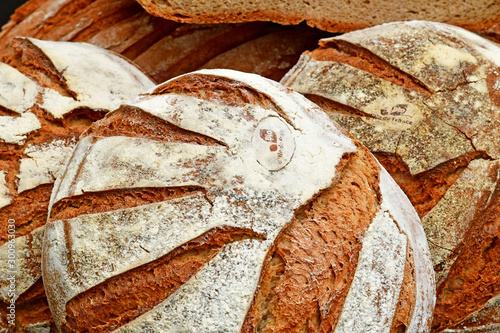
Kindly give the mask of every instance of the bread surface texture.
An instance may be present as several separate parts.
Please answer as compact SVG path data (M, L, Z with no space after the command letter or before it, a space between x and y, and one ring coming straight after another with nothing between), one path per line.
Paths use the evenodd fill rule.
M10 46L12 38L19 36L30 37L44 40L86 42L121 54L140 66L155 82L160 83L181 74L204 68L228 68L258 74L278 81L296 62L303 51L315 49L318 39L329 36L324 32L304 25L288 27L268 22L255 22L240 24L183 24L150 15L135 0L30 0L18 9L0 33L0 58L9 55L12 50Z
M403 193L371 154L314 104L274 82L256 75L227 70L203 70L167 81L109 114L82 135L64 175L56 185L50 203L51 210L43 251L43 274L50 306L58 326L63 332L137 332L149 329L165 332L300 332L307 330L342 332L392 331L428 332L434 301L434 279L427 244L418 216Z
M500 308L495 306L500 290L499 260L500 212L499 182L500 176L500 48L496 44L460 28L438 23L416 21L387 24L320 41L320 47L312 52L303 54L300 61L282 80L283 84L305 95L322 106L338 122L366 145L378 158L410 198L421 218L429 241L437 282L437 301L432 330L437 332L448 328L454 332L469 332L467 328L495 332L500 328Z
M18 38L11 45L17 51L13 57L4 60L8 63L0 63L0 176L1 180L0 203L0 257L2 264L11 265L9 269L2 270L0 277L0 300L3 311L11 301L15 301L17 313L16 332L31 329L50 329L51 316L45 299L40 266L43 236L51 191L55 179L61 175L80 134L94 121L103 117L106 112L116 108L123 102L134 97L139 93L153 86L153 82L140 70L119 55L88 44L44 41L27 38ZM13 274L15 274L15 295L12 299L10 288ZM16 258L11 262L9 254L14 247ZM16 232L9 233L10 228ZM8 326L6 321L1 324Z
M263 0L253 1L195 1L137 0L150 13L157 16L180 22L195 23L219 23L257 21L270 21L282 24L297 24L304 21L310 26L332 32L346 32L390 22L406 20L425 20L448 23L474 30L482 30L487 27L491 27L500 21L500 3L493 0L429 1L391 1L385 0L357 1L339 0L335 1L327 0L295 1L267 1Z

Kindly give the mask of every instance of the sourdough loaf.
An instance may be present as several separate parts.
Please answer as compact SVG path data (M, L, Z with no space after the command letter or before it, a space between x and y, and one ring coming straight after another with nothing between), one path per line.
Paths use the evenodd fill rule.
M47 305L41 280L41 246L50 195L54 180L61 175L65 163L70 156L80 134L94 121L103 117L105 113L153 85L151 80L127 60L113 53L88 44L44 41L19 37L11 45L17 53L5 63L0 63L0 259L2 266L0 276L0 298L1 316L0 330L8 328L5 310L12 301L16 301L16 332L25 332L36 329L50 329L51 316ZM15 276L15 292L10 291L12 276Z
M242 24L202 25L182 24L149 15L142 7L133 0L30 0L18 9L10 21L0 33L0 56L10 53L9 43L13 37L24 36L47 40L86 42L120 53L140 66L157 82L162 82L175 76L202 68L229 68L259 74L278 81L296 62L303 51L315 49L318 38L326 37L324 32L306 26L286 27L276 24L259 22Z
M401 190L366 148L335 124L314 104L274 82L255 75L226 70L205 70L178 77L160 85L94 123L81 137L62 178L57 181L52 196L43 252L43 275L50 306L56 322L62 332L296 332L307 330L319 332L428 332L434 301L434 277L426 240L418 216Z
M500 308L498 304L500 287L500 47L465 30L444 24L416 21L405 23L392 23L320 41L320 47L312 52L303 54L299 62L282 80L283 84L304 94L324 107L331 116L358 138L374 153L410 198L421 218L428 238L437 280L437 299L433 330L437 332L450 328L450 332L498 332L500 328Z
M500 2L493 0L445 0L437 2L429 1L398 1L376 0L367 1L359 0L340 0L330 1L320 0L298 1L289 0L276 2L263 0L253 1L223 1L217 0L207 1L185 0L180 1L172 0L137 0L147 11L154 15L176 21L190 23L218 23L258 21L270 21L282 24L297 24L305 20L308 25L332 32L345 32L377 25L388 22L407 20L425 20L441 22L460 26L474 30L483 30L500 22Z

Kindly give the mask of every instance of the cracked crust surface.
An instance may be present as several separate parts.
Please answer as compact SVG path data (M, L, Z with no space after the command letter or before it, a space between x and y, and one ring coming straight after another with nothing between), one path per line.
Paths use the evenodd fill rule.
M433 304L432 268L424 235L415 211L369 152L325 116L315 105L271 81L252 75L220 70L198 72L170 80L97 122L83 135L63 178L56 186L44 253L44 274L50 304L63 331L97 331L135 332L150 329L166 332L198 331L251 332L303 332L308 330L361 332L387 330L398 333L404 327L409 332L428 332ZM352 324L355 316L363 316L373 320ZM294 146L292 156L286 155L289 146ZM370 307L358 302L369 299ZM312 167L316 173L305 172Z
M433 328L436 332L459 324L478 311L497 295L500 282L497 272L489 268L496 261L488 262L482 259L480 252L499 251L495 240L499 235L500 218L496 214L497 194L499 184L500 110L498 91L500 84L500 47L463 29L436 23L417 21L412 22L387 24L320 41L320 48L302 56L298 64L283 78L282 83L302 93L328 110L330 116L355 135L376 155L409 197L420 215L429 240L438 286L438 297Z

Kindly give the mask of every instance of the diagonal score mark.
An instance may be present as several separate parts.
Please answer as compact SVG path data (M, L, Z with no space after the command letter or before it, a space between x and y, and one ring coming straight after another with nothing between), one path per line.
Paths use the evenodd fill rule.
M404 88L409 89L424 95L430 95L434 92L422 82L415 77L392 65L382 58L378 56L369 50L344 40L336 39L329 39L320 41L321 48L312 52L313 57L320 61L324 57L329 61L337 61L352 66L361 70L366 71L378 77L393 83Z
M28 38L18 37L13 39L12 46L15 50L22 53L24 59L29 59L30 70L35 67L37 71L42 71L45 76L50 80L52 84L57 86L58 92L62 95L70 98L76 101L77 99L77 93L70 89L63 75L62 71L57 70L49 55L33 40Z
M66 321L63 331L80 332L109 332L130 322L141 315L147 312L167 298L196 273L228 244L248 239L265 240L263 236L250 229L231 227L223 227L212 229L198 237L178 247L159 259L113 277L71 299L66 306ZM144 249L146 252L147 244Z
M257 105L266 110L273 111L278 115L293 128L297 129L287 114L279 104L275 98L244 83L236 80L220 76L207 75L199 73L186 76L182 76L173 79L161 85L155 89L152 95L179 94L188 95L195 98L218 104L222 101L232 106L237 106L243 109L236 112L245 113L245 107L249 105ZM248 113L244 117L248 121L255 121L256 116Z
M371 114L343 103L338 102L316 94L305 94L306 97L321 107L328 113L333 112L344 115L363 118L379 119Z
M129 188L164 187L194 186L203 187L209 187L221 181L217 176L221 165L238 162L239 160L227 153L227 148L219 146L203 146L198 144L155 141L141 138L117 137L98 138L90 136L82 139L79 144L79 148L75 152L73 158L81 162L76 171L70 168L77 163L70 164L64 179L57 190L57 194L54 199L53 204L65 198L81 195L86 192L98 192L110 190ZM92 145L93 139L97 141Z
M116 110L108 114L105 118L100 121L95 123L83 133L80 139L84 137L91 136L107 137L116 136L122 136L148 138L152 140L169 142L190 143L211 146L218 145L227 147L226 143L193 131L186 130L168 121L154 115L146 112L139 108L126 105L122 105Z
M183 187L173 187L163 188L153 187L149 188L121 189L98 192L87 192L81 195L63 199L54 204L51 211L50 221L71 219L82 215L109 212L114 210L131 208L158 202L168 201L173 199L191 195L195 192L200 192L206 196L206 192L205 188L193 186L187 186Z

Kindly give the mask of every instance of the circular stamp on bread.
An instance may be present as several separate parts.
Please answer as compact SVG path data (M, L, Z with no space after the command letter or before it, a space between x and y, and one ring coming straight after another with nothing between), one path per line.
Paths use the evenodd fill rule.
M274 171L284 168L290 161L292 159L295 148L295 140L289 126L283 121L276 117L269 117L262 120L256 127L252 140L257 160L261 165L269 170Z
M500 112L499 94L500 80L500 46L461 28L433 22L414 21L387 24L322 40L318 49L303 54L300 60L281 82L318 103L337 121L370 149L405 191L419 214L428 238L437 280L437 300L432 331L437 332L500 331L500 309L498 302L500 295L499 261L500 245ZM395 122L392 114L402 121ZM378 111L384 109L383 118ZM413 110L402 105L412 105Z
M311 330L337 332L428 331L434 303L434 278L425 236L416 212L402 192L369 151L331 120L318 106L275 82L256 75L226 70L204 70L181 76L163 83L122 106L91 127L81 137L63 177L59 179L52 196L43 252L43 275L49 301L57 326L63 331L140 332L149 329L160 332L251 332L258 331L293 332L309 326ZM271 156L263 160L262 149Z

